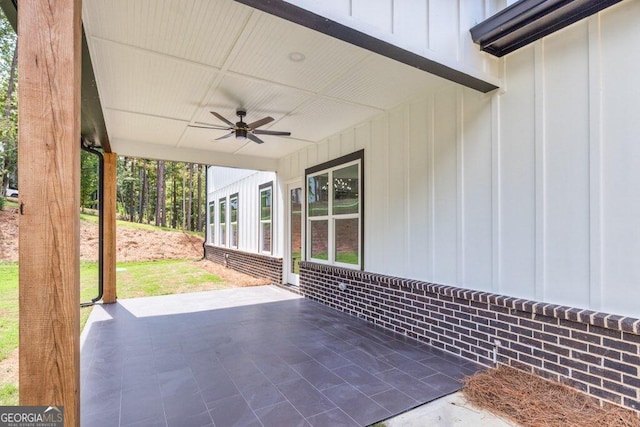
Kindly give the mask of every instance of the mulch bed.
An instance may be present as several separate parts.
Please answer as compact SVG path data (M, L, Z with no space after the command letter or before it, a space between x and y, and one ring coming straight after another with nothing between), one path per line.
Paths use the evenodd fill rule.
M505 366L501 366L469 377L465 380L464 394L472 404L523 426L540 427L607 427L611 426L632 427L640 426L640 419L637 413L614 405L606 405L601 407L598 401L564 385Z

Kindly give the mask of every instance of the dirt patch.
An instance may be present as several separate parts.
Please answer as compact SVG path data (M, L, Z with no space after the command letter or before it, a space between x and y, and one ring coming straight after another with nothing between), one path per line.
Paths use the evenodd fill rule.
M18 380L19 350L15 349L4 359L0 361L0 386L7 384L17 384Z
M597 401L582 393L561 384L545 380L539 377L519 371L513 368L502 366L496 369L487 370L466 379L463 391L468 400L473 404L526 427L599 427L608 426L635 427L640 426L640 418L632 411L612 405L601 407Z
M202 248L203 238L186 233L158 230L142 230L131 227L118 227L116 237L117 262L136 261L145 261L169 259L196 259L202 257L203 250ZM17 208L7 208L0 212L0 261L18 261L18 231L19 217ZM97 261L98 253L98 224L87 221L80 221L80 259L84 261Z
M269 279L261 278L255 278L225 267L222 265L206 260L202 260L198 261L195 261L194 264L219 277L226 283L232 283L237 287L244 287L266 285L271 283Z
M17 261L18 233L18 215L17 208L12 208L6 207L4 210L0 211L0 261Z

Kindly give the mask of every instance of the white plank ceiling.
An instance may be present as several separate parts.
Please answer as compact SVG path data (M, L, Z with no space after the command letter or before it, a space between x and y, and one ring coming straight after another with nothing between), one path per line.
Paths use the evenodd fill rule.
M407 100L424 94L448 83L442 79L322 34L229 0L84 0L83 5L83 21L112 149L119 154L171 160L197 160L204 163L254 168L271 168L276 160L357 124ZM214 110L234 123L239 106L248 111L246 122L252 122L268 115L276 120L260 129L291 131L291 137L261 136L265 144L229 139L212 141L227 131L193 128L188 125L224 124L209 113ZM291 53L302 53L305 59L299 62L290 60Z

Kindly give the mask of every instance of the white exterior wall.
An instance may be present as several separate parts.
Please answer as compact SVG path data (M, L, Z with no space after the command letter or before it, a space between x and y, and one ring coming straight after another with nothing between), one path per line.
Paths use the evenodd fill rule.
M209 190L212 191L222 188L228 185L255 173L256 173L256 170L213 166L209 168Z
M304 176L304 168L365 148L365 270L571 306L640 317L640 145L637 141L640 130L640 85L635 82L640 72L640 55L635 54L640 38L640 2L625 1L504 58L504 91L485 95L452 84L429 97L414 101L280 160L279 176L285 181Z
M290 3L411 52L492 83L499 85L501 75L500 62L497 58L480 52L471 39L469 29L511 3L504 0L471 1L465 0L336 0L328 1L306 0L286 0Z
M220 245L217 235L219 228L218 214L219 210L219 199L238 193L239 198L238 205L238 250L255 253L259 253L259 226L260 202L259 185L273 181L273 209L272 213L273 223L273 234L272 247L274 256L282 256L282 229L278 217L281 205L277 180L275 172L262 172L250 171L252 173L222 187L208 193L208 202L215 201L215 210L216 238L213 242L209 226L207 230L207 244ZM215 175L224 174L224 171L217 170ZM230 204L227 200L227 209ZM230 176L235 176L235 171ZM224 169L222 168L209 168L213 169Z

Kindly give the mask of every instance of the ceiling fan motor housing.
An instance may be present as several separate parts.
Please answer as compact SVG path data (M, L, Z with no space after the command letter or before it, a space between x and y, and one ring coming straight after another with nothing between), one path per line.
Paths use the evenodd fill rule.
M245 123L240 122L237 124L238 126L235 130L235 137L241 139L246 139L247 137L247 131L246 127L239 127Z

